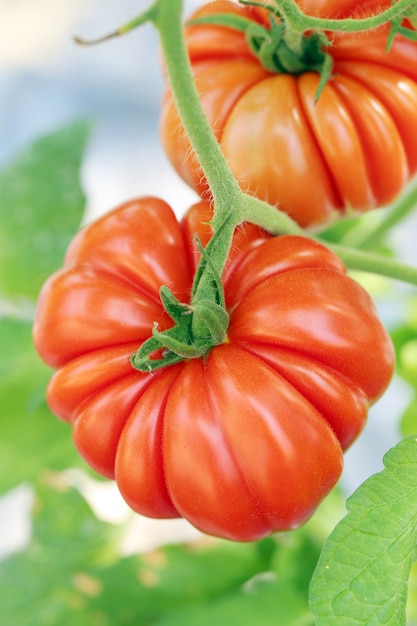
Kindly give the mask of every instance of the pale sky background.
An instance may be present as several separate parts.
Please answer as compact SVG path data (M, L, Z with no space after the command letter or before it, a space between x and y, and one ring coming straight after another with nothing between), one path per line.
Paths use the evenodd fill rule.
M147 0L6 0L0 0L0 166L33 139L73 120L83 118L92 119L93 129L82 172L83 184L87 195L89 215L94 216L135 195L156 194L168 201L180 215L197 196L174 173L159 145L158 118L163 88L157 33L149 24L120 38L97 46L83 47L73 43L73 35L92 38L111 31L136 16L150 4ZM198 0L186 0L184 15L198 5Z
M72 39L73 35L92 38L111 31L128 21L150 4L144 0L0 0L0 168L8 162L31 141L77 119L92 119L93 131L82 170L82 180L88 203L88 218L93 217L136 195L155 194L168 201L180 216L196 198L195 194L173 172L159 144L158 119L163 87L156 31L148 25L116 40L92 47L77 46ZM348 494L368 476L382 468L382 455L400 438L397 429L397 419L409 397L409 389L396 381L381 401L371 411L364 435L348 450L342 483ZM152 542L194 537L196 533L183 522L150 522L135 516L133 534L135 546L143 550L153 546ZM28 506L27 492L22 488L14 499L16 509L11 509L9 499L0 500L0 519L9 520L8 528L0 533L10 543ZM111 483L94 490L97 506L104 517L127 514ZM409 227L396 235L401 251L407 251L415 262L416 254L413 231ZM202 3L197 0L186 0L185 13ZM391 316L390 307L385 307L382 314ZM91 491L89 483L83 482L83 488ZM72 480L80 481L75 474ZM21 532L29 532L25 526Z

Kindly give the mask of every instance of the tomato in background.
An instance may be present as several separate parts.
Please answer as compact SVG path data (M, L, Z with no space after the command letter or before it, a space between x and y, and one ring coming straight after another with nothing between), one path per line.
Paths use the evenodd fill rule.
M154 518L184 517L203 532L234 540L256 540L274 531L294 528L307 520L338 480L342 470L343 453L363 428L369 407L386 389L393 372L393 352L390 340L366 291L347 275L341 261L325 247L310 239L292 236L271 237L253 224L237 229L223 279L226 303L230 318L226 342L212 348L205 356L183 361L152 373L136 371L129 358L150 336L155 323L162 331L173 323L160 304L159 287L166 284L180 301L187 303L199 254L192 236L196 231L204 244L210 239L211 208L205 201L193 206L179 224L168 204L156 198L141 198L124 204L82 229L71 242L62 269L50 277L40 293L34 327L34 343L43 360L55 369L46 394L51 411L72 425L75 443L81 455L101 475L116 480L122 496L135 511Z
M394 199L417 169L417 43L396 34L390 52L386 53L388 27L357 34L329 34L331 45L328 50L334 61L333 73L316 103L319 74L313 70L299 74L277 73L264 69L249 47L244 33L220 26L198 24L185 27L188 50L197 87L204 110L230 167L243 190L279 207L304 227L319 225L353 210L364 211L385 205ZM208 197L207 184L180 121L169 88L164 98L160 124L162 142L168 157L179 175L203 197ZM347 0L306 0L298 4L308 13L322 17L337 18L365 16L390 6L390 2ZM219 13L240 15L269 28L269 18L265 10L220 0L203 5L190 19Z

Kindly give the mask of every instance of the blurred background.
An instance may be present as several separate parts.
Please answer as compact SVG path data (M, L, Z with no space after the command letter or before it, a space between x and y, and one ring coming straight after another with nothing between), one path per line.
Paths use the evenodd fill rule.
M163 87L157 35L152 26L147 25L124 36L100 45L88 47L78 45L72 40L75 35L89 39L108 33L133 18L149 5L148 0L58 0L0 0L0 166L4 164L32 140L74 120L86 119L94 123L82 173L83 184L88 200L88 216L94 216L128 198L140 194L160 194L181 212L195 196L177 177L168 165L159 145L157 125ZM198 5L198 0L186 0L185 12Z
M158 141L158 116L164 85L161 71L157 33L152 26L147 25L121 38L91 47L77 45L72 38L76 35L89 39L108 33L133 18L150 4L144 0L0 0L0 169L2 169L33 141L77 120L87 120L93 125L81 172L82 185L87 199L85 220L90 220L121 202L138 195L157 195L168 201L179 216L197 197L176 175L166 160ZM32 505L32 489L25 484L0 498L0 558L22 547L30 536L29 512ZM183 520L153 521L134 516L126 538L125 552L151 549L159 543L195 538L199 534ZM93 506L96 514L102 519L114 522L126 521L129 511L112 483L96 483L74 471L72 479ZM198 4L197 0L187 0L185 10L189 12Z
M164 155L158 139L158 118L163 86L156 31L147 25L121 38L90 47L76 45L73 40L74 34L89 39L110 32L141 12L149 3L142 0L0 0L0 169L11 162L20 151L35 139L79 119L91 120L92 130L82 169L82 183L87 199L86 220L95 217L119 203L137 195L157 195L169 202L179 216L197 197L175 174ZM411 392L403 382L395 380L387 394L371 411L364 435L347 453L342 485L348 495L366 478L382 468L382 455L399 440L398 417L411 398ZM16 549L29 533L27 516L31 500L30 490L23 487L0 499L0 556ZM127 551L150 549L159 542L178 540L198 536L184 521L154 522L134 516ZM115 521L125 518L128 512L111 483L97 484L75 472L72 479L91 500L101 518ZM416 254L411 235L416 225L408 222L406 228L396 234L395 244L402 252L403 259L416 263ZM396 303L382 300L378 304L385 321L394 317ZM185 12L202 3L197 0L185 0Z

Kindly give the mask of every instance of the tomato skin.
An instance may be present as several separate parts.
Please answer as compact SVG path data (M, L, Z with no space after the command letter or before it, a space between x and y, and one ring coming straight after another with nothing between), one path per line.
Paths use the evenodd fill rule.
M193 274L199 258L193 232L206 244L212 233L206 222L213 216L209 202L200 202L190 209L179 224L167 203L151 197L127 202L80 231L70 245L63 268L50 277L40 293L33 332L35 345L42 358L55 369L47 390L47 403L56 415L72 425L75 444L81 455L99 474L116 481L124 500L138 513L157 518L184 517L204 532L236 541L256 540L275 531L294 528L307 520L341 476L344 451L358 435L365 424L368 407L383 393L392 376L394 360L391 342L367 293L345 273L344 265L330 250L310 239L292 236L272 237L257 227L246 223L236 230L223 281L230 322L225 343L212 348L204 357L184 361L149 374L133 370L129 358L151 334L154 322L164 329L173 323L162 309L158 294L163 281L185 302L190 297Z
M364 211L386 205L394 199L417 170L417 47L417 43L396 35L390 51L386 54L387 28L352 35L333 33L329 50L334 62L333 75L316 102L319 75L314 71L295 76L266 71L249 49L244 34L228 28L204 24L186 26L187 45L197 88L204 111L232 171L243 190L279 207L304 227L315 226L355 210ZM181 123L170 90L166 90L163 103L160 124L161 139L167 155L179 175L203 197L208 198L208 187ZM310 14L330 18L360 16L389 7L390 2L347 0L335 3L331 0L316 2L300 0L299 4ZM268 27L268 18L265 10L242 6L226 0L220 0L203 5L191 18L220 13L239 14Z
M166 478L171 487L172 498L178 510L198 527L203 524L210 534L233 538L237 531L241 540L253 540L269 534L271 526L280 531L297 526L313 513L317 500L325 496L342 467L340 447L333 433L307 401L261 360L240 347L226 343L211 351L206 362L194 360L186 364L172 387L166 411L170 418L166 422ZM196 388L193 394L188 393L191 387ZM235 485L241 485L238 494ZM187 435L192 431L192 439Z

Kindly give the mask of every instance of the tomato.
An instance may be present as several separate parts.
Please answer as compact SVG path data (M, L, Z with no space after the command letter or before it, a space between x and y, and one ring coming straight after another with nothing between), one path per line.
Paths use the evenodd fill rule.
M101 475L116 480L122 496L135 511L154 518L183 517L206 533L234 540L255 540L275 531L293 528L303 523L338 480L342 470L343 452L364 427L369 404L375 401L388 385L393 369L393 353L390 340L378 318L374 304L364 289L348 276L340 259L314 240L293 236L272 237L252 224L237 229L223 278L226 304L230 317L226 340L200 358L189 359L149 373L134 370L129 358L152 333L152 327L169 328L173 322L160 304L159 287L166 284L180 301L187 303L199 253L191 235L196 231L204 244L213 235L206 222L212 217L210 205L203 201L192 207L179 224L170 208L162 199L142 198L125 203L79 231L68 248L63 268L49 278L40 293L33 332L36 348L45 362L55 369L47 390L47 401L54 414L72 425L74 441L81 455Z
M386 50L388 28L353 34L327 34L332 41L329 50L334 64L332 77L315 103L319 79L318 71L306 71L298 75L274 72L263 68L258 58L251 52L244 33L220 26L197 24L186 27L188 49L196 84L204 110L230 167L243 190L271 203L289 214L303 227L318 225L356 210L363 211L386 205L398 195L417 168L417 43L397 35L388 54ZM208 197L207 184L180 121L171 93L168 88L164 98L160 123L161 139L169 159L180 176L203 197ZM389 6L389 1L361 0L299 0L306 13L332 18L366 15ZM191 17L198 17L221 13L241 15L269 29L268 15L265 10L222 0L206 4Z

